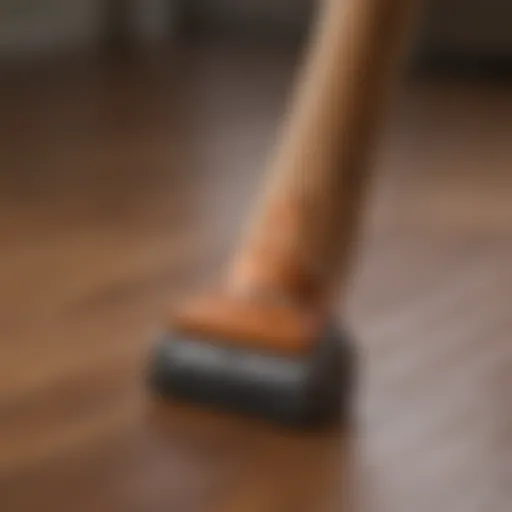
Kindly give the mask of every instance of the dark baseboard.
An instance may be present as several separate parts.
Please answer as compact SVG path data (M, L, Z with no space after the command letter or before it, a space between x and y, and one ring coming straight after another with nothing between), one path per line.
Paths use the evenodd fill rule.
M479 81L502 82L512 81L512 51L491 51L440 49L427 49L417 51L411 60L411 72L413 76L422 77L429 77L447 79Z

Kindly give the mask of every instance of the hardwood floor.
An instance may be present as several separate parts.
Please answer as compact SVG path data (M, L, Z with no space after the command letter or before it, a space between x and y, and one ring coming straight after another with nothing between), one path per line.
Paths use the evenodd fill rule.
M215 44L187 47L182 55L139 63L116 61L31 70L4 76L0 85L0 284L0 510L5 511L202 511L234 512L338 510L380 512L507 512L512 506L512 200L512 90L496 86L421 83L407 86L396 102L378 158L356 272L339 312L357 335L362 367L356 426L349 432L334 431L320 435L288 432L260 423L181 406L159 404L147 395L141 376L152 340L170 302L215 277L243 225L242 219L255 192L293 74L293 51Z

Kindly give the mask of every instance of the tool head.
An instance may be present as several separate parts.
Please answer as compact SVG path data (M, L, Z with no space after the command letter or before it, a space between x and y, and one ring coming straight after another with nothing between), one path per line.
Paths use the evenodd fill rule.
M299 350L284 349L280 346L273 349L268 342L259 344L254 341L219 338L212 329L211 335L180 329L165 333L158 343L149 367L149 378L152 389L164 396L203 404L219 409L258 416L278 422L303 426L315 426L341 419L346 415L352 385L354 357L346 336L332 326L325 324L318 332L317 337Z

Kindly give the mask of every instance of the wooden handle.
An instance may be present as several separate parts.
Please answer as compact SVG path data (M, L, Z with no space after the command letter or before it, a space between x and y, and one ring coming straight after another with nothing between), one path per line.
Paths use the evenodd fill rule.
M266 193L229 274L229 289L244 293L270 293L302 301L321 300L328 294L334 276L345 269L351 240L361 206L363 185L367 177L370 151L380 111L401 53L402 42L411 25L414 0L324 0L321 5L306 64L281 141L269 170L270 176Z

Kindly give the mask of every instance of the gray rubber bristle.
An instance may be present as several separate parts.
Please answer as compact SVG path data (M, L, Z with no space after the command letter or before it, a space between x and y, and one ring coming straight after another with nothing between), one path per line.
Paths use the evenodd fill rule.
M226 345L214 340L187 338L167 333L158 343L149 368L149 378L152 389L164 396L199 403L213 407L240 413L256 415L281 422L308 425L324 424L345 417L354 375L354 359L351 347L345 336L332 328L327 328L310 353L299 356L285 356L267 351L258 352Z

